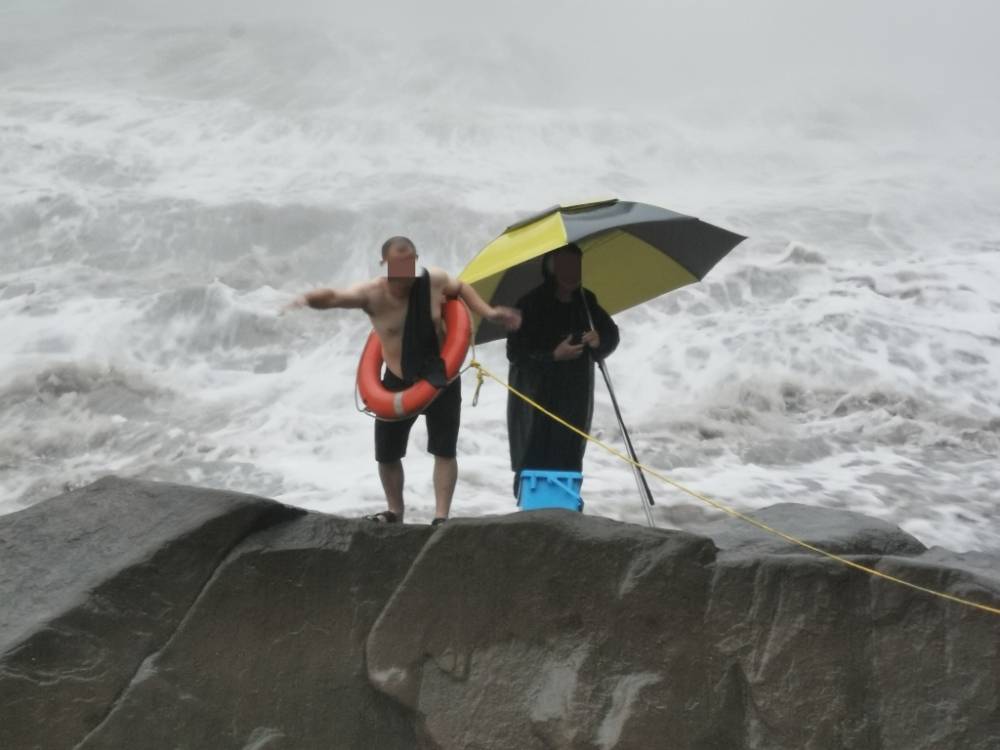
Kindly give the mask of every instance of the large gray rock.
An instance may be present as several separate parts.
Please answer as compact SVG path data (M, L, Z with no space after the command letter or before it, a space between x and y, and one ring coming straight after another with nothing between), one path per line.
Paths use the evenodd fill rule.
M252 532L301 513L269 500L238 494L156 483L106 478L78 491L54 498L0 519L0 748L11 750L71 748L103 720L144 659L166 642L221 560L233 546Z
M481 749L490 748L694 747L696 739L712 729L711 686L705 676L704 655L710 647L703 626L709 604L715 548L709 539L680 532L658 531L562 511L538 511L505 517L451 522L428 543L377 622L368 641L368 670L373 683L421 717L428 747Z
M869 576L729 520L703 526L704 535L639 527L555 510L450 522L443 527L381 526L313 514L298 515L268 501L189 488L109 480L0 520L0 748L239 748L257 750L329 748L498 750L671 748L699 750L996 750L1000 739L1000 617ZM1000 605L1000 560L990 555L929 550L893 526L855 514L786 505L759 512L764 522L902 579L995 606Z
M713 608L705 624L715 648L708 654L707 669L727 677L718 687L732 696L725 715L741 720L741 747L764 750L846 748L881 750L982 750L1000 746L1000 685L997 681L997 665L1000 661L1000 618L859 573L831 561L795 553L760 557L722 556L717 563L712 595ZM903 580L997 606L1000 601L998 581L971 576L963 571L922 564L918 557L852 558Z
M678 748L734 750L829 750L833 748L888 750L992 749L1000 746L1000 618L869 576L781 541L777 544L723 525L731 552L719 553L709 539L679 532L649 530L566 513L542 512L453 523L428 543L377 622L367 645L370 678L379 688L414 711L422 725L427 748ZM996 606L1000 599L998 578L916 557L868 556L875 550L923 551L915 540L861 515L820 512L817 523L808 523L809 508L787 507L787 526L814 543L850 555L889 574ZM782 512L763 513L769 524L784 527ZM819 533L822 522L831 524L831 540Z
M367 681L363 647L371 626L431 532L428 526L380 527L368 521L350 521L313 513L249 539L232 552L205 589L170 642L148 662L102 726L81 743L80 750L116 750L130 746L133 737L142 737L142 747L187 750L239 748L304 750L337 748L364 750L409 750L415 746L413 718L400 706L375 690Z

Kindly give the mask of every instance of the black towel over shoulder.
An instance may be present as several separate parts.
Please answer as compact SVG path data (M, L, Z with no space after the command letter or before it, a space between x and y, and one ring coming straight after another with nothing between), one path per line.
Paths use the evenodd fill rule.
M440 345L431 314L431 290L430 275L426 267L411 288L403 334L401 364L403 378L409 385L425 378L435 388L443 388L447 386L445 366L440 354Z

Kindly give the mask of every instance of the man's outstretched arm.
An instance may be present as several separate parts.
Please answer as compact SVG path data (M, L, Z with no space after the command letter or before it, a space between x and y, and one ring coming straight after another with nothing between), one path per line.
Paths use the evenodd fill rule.
M296 298L287 308L293 308L310 307L316 309L361 309L367 312L369 297L367 284L358 284L343 290L328 288L312 290Z
M466 283L448 276L443 290L446 297L453 298L461 298L473 312L482 318L498 324L510 331L517 330L521 323L521 314L517 309L501 306L492 306L485 302L472 286Z

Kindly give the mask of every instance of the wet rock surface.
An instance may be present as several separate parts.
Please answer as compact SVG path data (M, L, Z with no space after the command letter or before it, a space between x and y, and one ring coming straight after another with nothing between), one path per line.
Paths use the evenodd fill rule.
M696 533L656 530L556 510L452 521L440 527L379 525L296 510L265 499L188 487L110 478L0 519L0 748L384 748L541 749L683 748L739 750L1000 748L1000 617L874 578L729 519L706 524ZM754 514L760 521L899 578L998 607L1000 603L1000 559L929 549L892 525L854 513L784 504Z

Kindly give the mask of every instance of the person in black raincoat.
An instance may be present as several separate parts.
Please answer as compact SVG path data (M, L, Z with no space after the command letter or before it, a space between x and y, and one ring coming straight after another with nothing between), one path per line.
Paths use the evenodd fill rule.
M581 250L571 244L548 253L542 261L543 283L519 299L516 306L522 312L522 326L508 336L509 381L512 386L581 430L589 433L593 409L594 379L594 360L604 358L615 350L619 342L618 327L590 291L581 287ZM587 441L513 395L508 395L507 414L511 467L514 472L514 496L518 495L519 474L525 469L580 471Z

